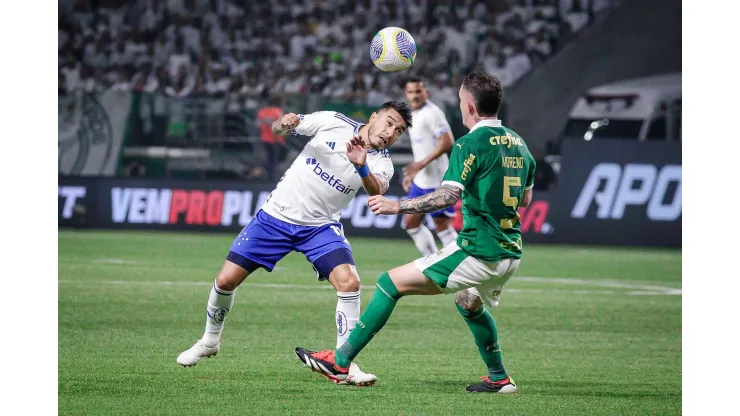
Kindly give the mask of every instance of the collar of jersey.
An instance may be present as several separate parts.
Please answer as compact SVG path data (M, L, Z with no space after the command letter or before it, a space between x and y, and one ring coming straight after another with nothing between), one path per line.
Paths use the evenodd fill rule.
M487 120L482 120L475 124L470 130L470 132L472 132L477 129L477 128L486 126L489 127L501 127L502 125L501 120L497 119L485 119Z

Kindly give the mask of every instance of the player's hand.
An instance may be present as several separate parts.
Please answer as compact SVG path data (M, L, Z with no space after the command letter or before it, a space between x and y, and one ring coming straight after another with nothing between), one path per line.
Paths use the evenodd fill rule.
M399 205L398 201L392 201L380 195L374 195L369 197L368 204L371 208L372 212L378 215L382 214L387 215L397 214L399 211Z
M292 130L297 127L300 122L300 118L297 114L293 113L290 113L283 115L280 121L280 130L287 131Z
M422 162L418 161L420 162L414 162L410 164L403 168L404 177L410 177L413 181L413 179L418 172L423 168Z
M359 137L355 137L347 143L347 154L348 160L352 163L357 166L364 166L366 163L367 154L367 150L364 145L364 143Z
M413 177L405 176L404 177L402 183L403 190L406 192L409 192L411 185L413 181Z

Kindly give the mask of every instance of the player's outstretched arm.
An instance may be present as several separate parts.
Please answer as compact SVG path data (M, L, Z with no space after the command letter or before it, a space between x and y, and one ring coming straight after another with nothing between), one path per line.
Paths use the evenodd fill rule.
M277 120L272 123L271 128L274 133L280 135L285 135L289 134L292 130L296 128L301 121L299 116L294 113L289 113L284 115Z
M458 187L445 184L432 193L420 197L408 199L401 201L391 201L381 196L371 196L368 201L371 210L376 214L384 214L389 215L401 213L401 214L412 213L426 213L435 212L449 207L453 205L461 198L462 190Z

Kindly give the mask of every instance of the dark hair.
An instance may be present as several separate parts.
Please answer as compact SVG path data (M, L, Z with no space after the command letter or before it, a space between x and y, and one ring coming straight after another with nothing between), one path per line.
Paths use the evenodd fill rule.
M471 93L479 115L483 117L488 117L497 116L502 102L503 92L501 84L497 77L485 72L473 72L466 76L463 81L462 85L465 90Z
M409 76L404 79L401 85L401 88L404 89L408 83L421 83L425 84L424 80L421 77L417 76Z
M378 111L381 111L389 109L394 109L400 114L404 121L406 125L407 129L412 127L412 110L406 102L400 101L390 101L385 103L380 107Z

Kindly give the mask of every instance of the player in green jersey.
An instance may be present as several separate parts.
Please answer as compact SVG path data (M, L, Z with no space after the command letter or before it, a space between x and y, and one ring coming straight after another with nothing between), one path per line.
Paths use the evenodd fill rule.
M518 268L522 253L522 244L518 208L528 206L531 201L536 162L521 137L510 129L503 126L497 116L502 99L502 89L498 79L486 73L476 72L465 77L459 93L463 122L471 131L455 143L441 187L431 194L401 201L390 201L380 196L370 196L369 205L375 214L421 213L434 212L453 205L462 197L463 227L456 241L433 254L381 274L372 300L360 318L346 343L336 350L311 351L300 347L296 349L296 355L305 365L336 382L347 380L350 363L386 323L399 299L406 295L431 295L456 293L456 306L472 333L488 372L481 382L467 386L469 392L514 393L518 389L503 365L495 321L485 306L497 307L502 289Z

